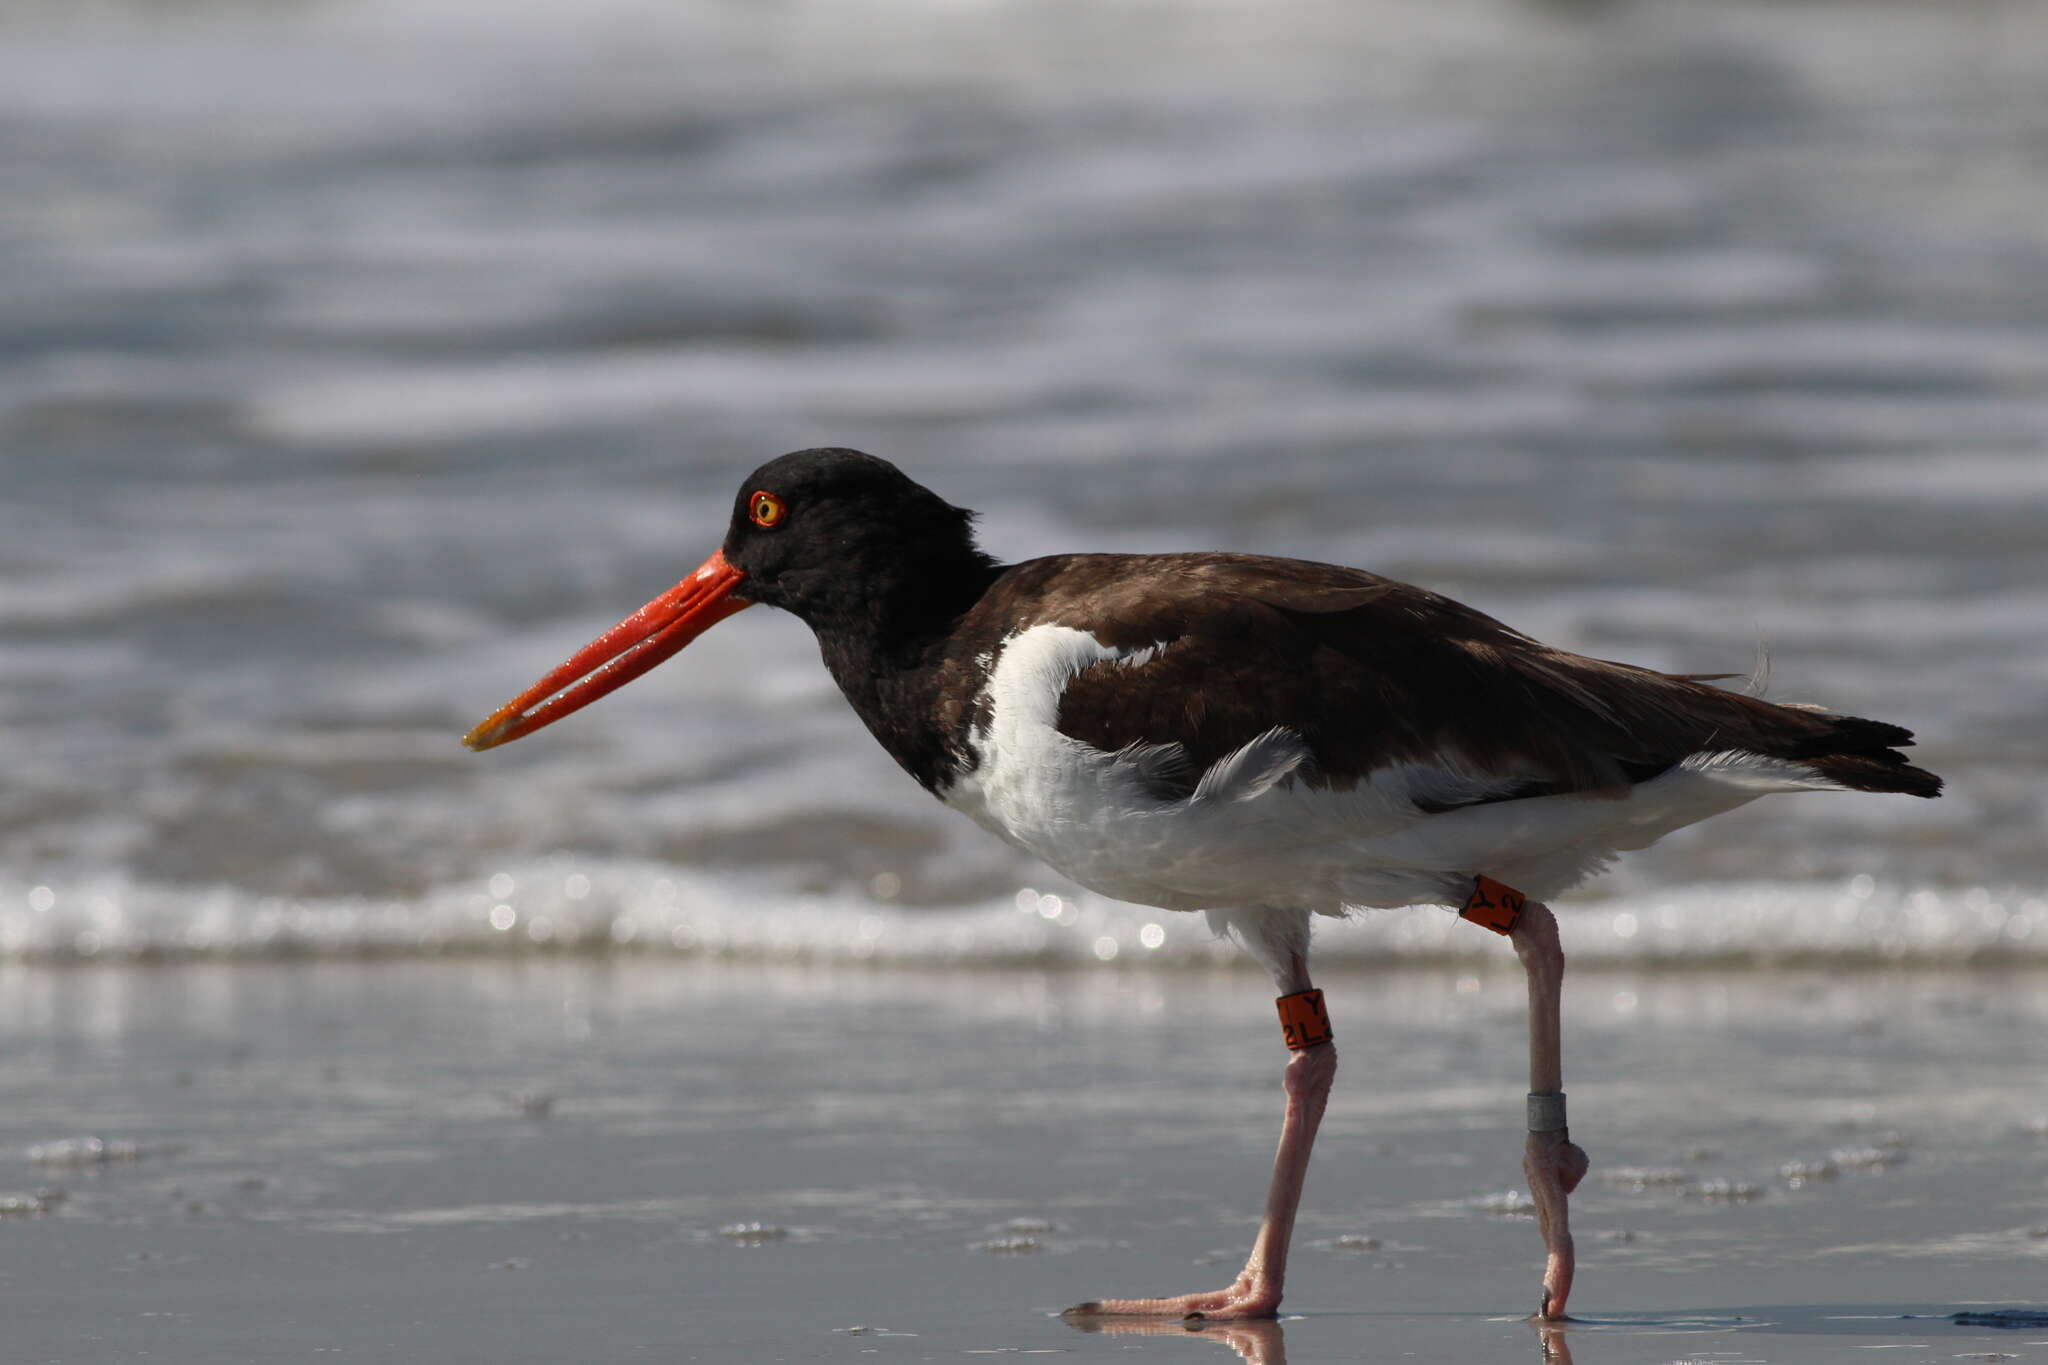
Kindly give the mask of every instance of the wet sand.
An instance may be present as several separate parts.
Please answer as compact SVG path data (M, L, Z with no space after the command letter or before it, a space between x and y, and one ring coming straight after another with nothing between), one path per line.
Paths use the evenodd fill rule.
M1537 1362L1538 1237L1517 1206L1522 1049L1519 975L1424 970L1326 977L1345 1062L1308 1191L1284 1322L1268 1329L1082 1333L1051 1314L1088 1296L1206 1288L1229 1278L1249 1241L1277 1122L1279 1045L1264 981L1251 973L1198 971L926 972L803 969L662 958L661 957L0 968L0 1228L6 1362L951 1360L980 1353L1044 1353L1091 1360ZM2048 1305L2048 1155L2040 1058L2048 975L1922 971L1893 975L1581 972L1567 981L1567 1082L1594 1171L1574 1208L1582 1255L1575 1324L1549 1346L1580 1365L1608 1362L2048 1359L2048 1328L1960 1327L1946 1315L1975 1306Z

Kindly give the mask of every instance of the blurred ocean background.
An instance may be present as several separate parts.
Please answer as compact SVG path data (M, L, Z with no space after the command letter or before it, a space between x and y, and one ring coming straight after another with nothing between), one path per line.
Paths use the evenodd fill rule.
M899 773L844 706L793 618L748 612L608 702L513 748L477 757L456 743L467 726L697 563L718 541L737 481L763 458L813 443L867 448L982 515L985 544L1007 560L1072 549L1238 549L1348 562L1441 589L1561 646L1680 671L1770 671L1770 694L1911 725L1947 798L1780 797L1672 838L1580 895L1565 931L1579 961L2048 960L2048 8L2032 3L1718 3L1032 0L117 3L8 0L0 32L0 957L619 951L837 961L1207 962L1231 956L1198 921L1090 898L946 812ZM1427 910L1328 928L1325 961L1493 955L1500 945Z

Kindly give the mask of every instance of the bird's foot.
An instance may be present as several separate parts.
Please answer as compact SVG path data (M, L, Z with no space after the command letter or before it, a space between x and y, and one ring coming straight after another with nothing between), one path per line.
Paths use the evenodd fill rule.
M1531 1319L1538 1324L1556 1324L1574 1321L1563 1310L1572 1285L1573 1275L1573 1260L1571 1252L1567 1249L1562 1258L1556 1252L1547 1257L1539 1307Z
M1179 1320L1185 1322L1219 1321L1275 1318L1281 1298L1279 1289L1251 1276L1242 1276L1230 1286L1220 1291L1153 1298L1095 1300L1066 1309L1061 1316L1071 1321L1129 1317Z
M1541 1300L1535 1318L1544 1322L1565 1321L1565 1305L1571 1289L1575 1270L1575 1249L1569 1228L1567 1195L1579 1186L1590 1166L1588 1155L1561 1131L1528 1134L1525 1149L1524 1168L1547 1254Z

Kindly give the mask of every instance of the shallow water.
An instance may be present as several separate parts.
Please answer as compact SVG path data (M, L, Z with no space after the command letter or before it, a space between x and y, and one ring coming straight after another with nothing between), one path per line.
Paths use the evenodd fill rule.
M340 0L299 5L16 5L0 23L0 459L1 954L339 951L607 942L771 956L998 959L1211 954L1194 927L1098 904L948 817L893 769L837 699L795 622L749 613L655 676L541 738L480 758L454 743L468 724L703 557L743 471L780 450L827 441L877 450L983 516L986 543L1008 558L1078 548L1233 548L1342 560L1439 587L1562 645L1678 670L1746 672L1767 651L1773 692L1912 725L1948 799L1799 797L1674 838L1595 889L1583 950L1632 957L2036 957L2048 946L2043 781L2048 735L2048 196L2036 152L2048 130L2039 6L1540 4L1023 5L892 0L864 6ZM1336 955L1477 954L1431 916L1329 934Z

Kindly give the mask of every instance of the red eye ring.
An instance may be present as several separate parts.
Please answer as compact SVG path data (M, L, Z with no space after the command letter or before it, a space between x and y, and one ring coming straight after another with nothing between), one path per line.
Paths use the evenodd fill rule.
M749 497L749 515L754 524L764 529L773 529L781 523L786 514L786 505L780 497L765 490L757 490Z

